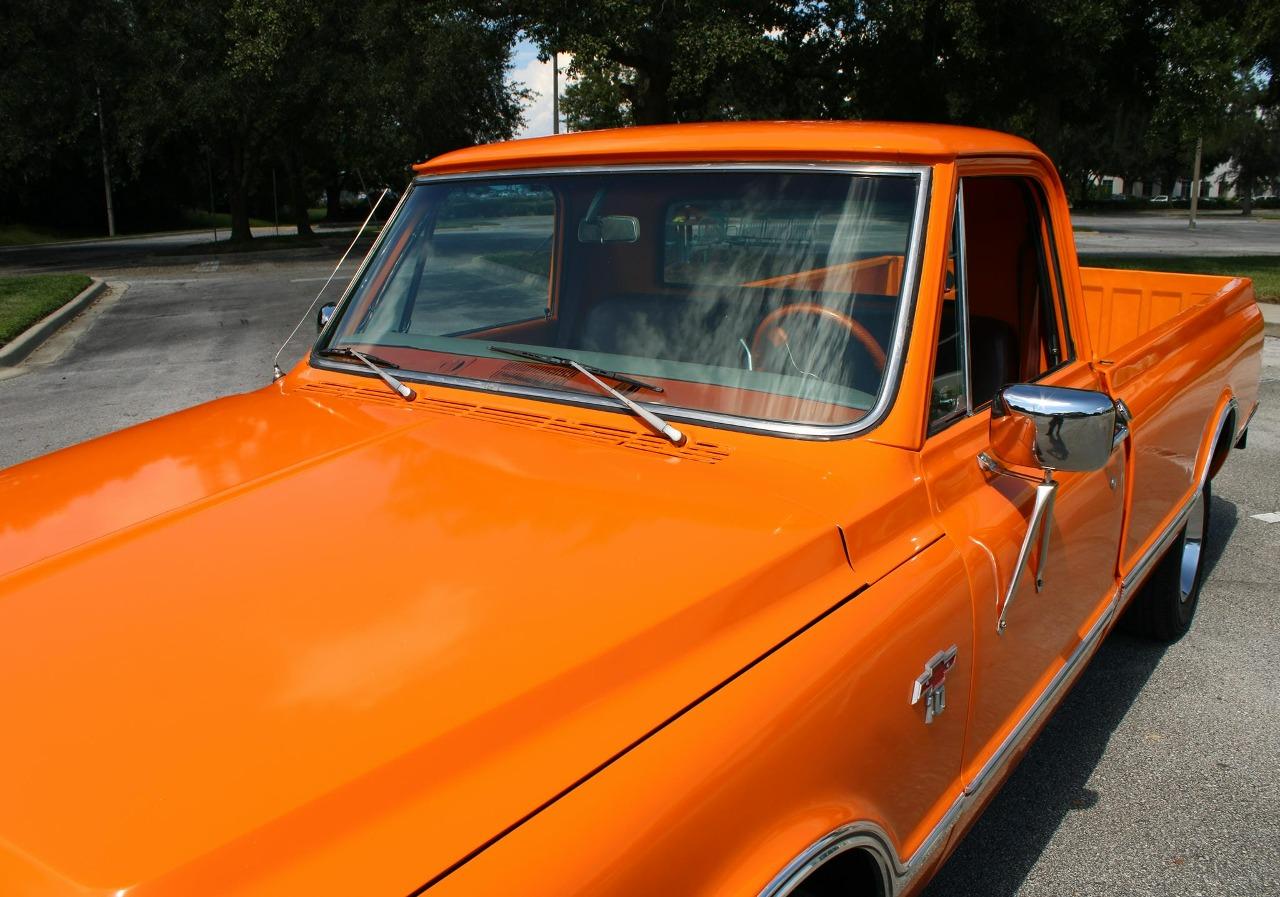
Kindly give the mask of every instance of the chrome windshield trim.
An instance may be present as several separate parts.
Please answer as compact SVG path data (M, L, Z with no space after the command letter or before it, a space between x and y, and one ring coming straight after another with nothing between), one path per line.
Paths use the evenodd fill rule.
M550 389L397 368L396 377L407 382L419 382L483 393L506 395L604 411L630 416L629 412L602 395ZM833 427L763 420L640 401L641 406L668 421L709 425L728 430L766 435L778 435L802 440L824 441L849 435L845 433L833 433ZM312 368L372 377L368 369L361 366L312 355Z
M931 165L916 163L903 163L820 161L735 162L731 161L669 161L671 162L630 164L622 163L569 166L517 168L415 175L413 185L419 185L453 180L508 179L514 177L556 176L615 172L630 173L721 171L767 171L822 172L888 175L912 175L932 171Z
M850 437L867 431L881 423L897 396L917 299L918 282L923 256L924 226L931 197L932 169L930 165L822 162L788 162L766 163L707 162L669 163L635 165L613 164L572 167L511 169L416 176L395 210L397 214L414 188L446 181L549 177L594 173L705 172L731 171L800 172L910 177L918 180L893 340L890 347L880 389L871 407L855 422L838 425L808 424L766 420L716 412L642 402L667 419L740 431L804 439L825 440ZM599 408L621 414L628 413L607 400L564 391L515 386L487 380L455 377L405 369L396 372L402 379ZM340 299L335 317L343 313L353 291L394 220L394 213ZM311 367L367 374L363 369L319 359L314 352L320 345L318 340L310 356Z

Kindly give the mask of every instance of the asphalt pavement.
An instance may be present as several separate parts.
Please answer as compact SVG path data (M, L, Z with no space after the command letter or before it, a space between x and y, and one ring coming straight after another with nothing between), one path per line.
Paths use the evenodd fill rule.
M1235 452L1215 482L1205 581L1196 625L1181 642L1166 648L1113 634L1010 779L926 893L930 897L1062 897L1066 895L1241 895L1280 895L1280 666L1280 523L1266 523L1251 516L1280 510L1280 340L1267 339L1261 409L1253 423L1247 450ZM103 262L103 245L0 253L0 274L26 270L82 270L108 278L113 290L17 369L0 376L0 467L213 398L269 383L272 356L325 280L336 258L288 251L216 258L202 248L185 257L155 257L146 243ZM1280 222L1230 222L1224 238L1232 254L1254 252L1241 235L1255 232L1270 252L1280 252ZM1129 248L1151 241L1168 249L1172 226L1130 224ZM309 320L285 355L285 365L301 356L315 333Z
M257 388L270 382L273 356L332 271L337 258L284 260L280 251L252 260L236 255L231 262L193 258L156 267L106 270L111 293L16 369L0 369L0 468L86 439L220 397ZM282 357L282 369L297 361L315 338L315 326L308 320ZM359 262L350 259L326 296L337 296Z
M1149 215L1145 216L1073 215L1077 248L1082 255L1166 255L1191 256L1280 255L1280 219L1244 218L1238 215L1200 217L1194 229L1190 227L1186 216Z

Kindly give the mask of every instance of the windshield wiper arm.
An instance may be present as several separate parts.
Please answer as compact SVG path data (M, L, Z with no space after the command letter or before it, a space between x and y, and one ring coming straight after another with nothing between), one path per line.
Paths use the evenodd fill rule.
M321 349L317 354L327 357L348 357L353 358L362 363L376 374L399 395L407 401L411 401L416 398L416 392L411 388L387 372L384 368L398 368L398 364L367 353L363 353L344 345L343 347Z
M683 446L688 438L679 430L632 400L618 390L601 380L600 375L629 385L658 392L664 392L663 387L616 372L583 364L570 358L530 351L513 349L490 345L490 350L554 366L571 368L582 374L640 418L651 428L677 446Z
M620 402L645 422L651 428L677 446L683 446L687 441L687 437L679 430L633 401L621 392L600 379L585 366L571 359L567 359L568 364Z
M660 393L665 391L663 387L622 373L579 363L569 358L525 350L513 349L490 345L490 350L559 367L576 367L592 374L605 377L640 389L644 389Z

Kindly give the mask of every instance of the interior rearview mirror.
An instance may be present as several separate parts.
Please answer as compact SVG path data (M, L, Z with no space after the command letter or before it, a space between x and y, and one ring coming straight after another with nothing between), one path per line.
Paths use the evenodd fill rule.
M636 243L639 238L639 223L637 218L631 216L610 215L584 219L578 225L578 241L582 243Z
M322 331L328 323L336 310L336 304L329 303L322 306L318 312L316 322L318 331Z

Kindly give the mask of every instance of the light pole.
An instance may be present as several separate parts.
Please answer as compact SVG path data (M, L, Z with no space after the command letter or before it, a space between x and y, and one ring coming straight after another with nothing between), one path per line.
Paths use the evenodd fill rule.
M106 207L109 236L114 237L116 232L114 217L112 189L111 187L105 127L102 106L100 86L95 84L97 107L97 115L100 133Z
M1202 138L1197 138L1195 157L1193 169L1193 180L1191 188L1189 227L1194 229L1196 225L1196 219L1201 182Z
M560 131L559 92L559 74L558 53L553 53L553 134L558 135Z

